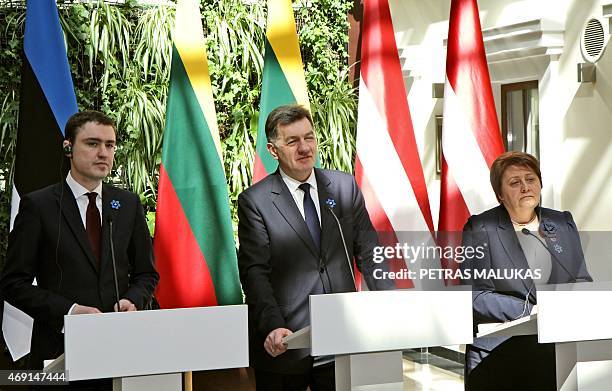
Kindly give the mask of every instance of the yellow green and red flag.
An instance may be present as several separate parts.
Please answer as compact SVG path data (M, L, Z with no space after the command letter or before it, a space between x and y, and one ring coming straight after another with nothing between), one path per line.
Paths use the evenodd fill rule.
M180 0L177 5L169 91L160 172L154 243L157 268L160 274L160 281L156 291L157 300L162 308L175 308L233 304L242 302L229 204L229 200L206 54L198 0Z
M279 106L289 104L301 104L310 110L307 90L291 0L268 0L268 13L265 43L265 53L260 106L255 158L252 183L255 183L276 170L277 163L267 150L267 142L265 134L265 124L267 117L272 110Z

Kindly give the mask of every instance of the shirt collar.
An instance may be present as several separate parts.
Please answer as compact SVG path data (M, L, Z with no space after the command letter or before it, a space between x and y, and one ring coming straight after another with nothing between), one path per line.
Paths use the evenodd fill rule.
M313 169L310 175L305 182L301 182L287 175L279 166L279 170L284 181L288 187L291 193L293 193L298 190L299 186L303 183L309 183L314 190L317 191L317 184L315 174L315 170Z
M74 195L75 199L84 195L90 192L72 177L70 170L66 178L66 182ZM97 193L97 197L101 197L102 187L102 182L92 191Z

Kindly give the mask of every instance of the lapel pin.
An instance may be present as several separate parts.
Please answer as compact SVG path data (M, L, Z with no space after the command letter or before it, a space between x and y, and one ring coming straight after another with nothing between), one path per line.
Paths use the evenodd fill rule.
M330 198L328 198L325 202L330 208L334 208L336 205L336 201L334 199Z
M116 200L112 200L110 203L111 208L117 210L121 207L121 205L120 201Z
M551 221L548 219L544 218L542 220L539 228L541 235L546 237L552 240L554 239L556 240L558 230L556 225Z

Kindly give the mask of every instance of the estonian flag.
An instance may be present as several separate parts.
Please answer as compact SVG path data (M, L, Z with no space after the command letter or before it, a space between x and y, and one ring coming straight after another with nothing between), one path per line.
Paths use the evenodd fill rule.
M78 110L62 30L60 25L58 11L55 0L27 0L24 43L24 52L22 70L18 130L17 137L15 170L10 225L11 229L18 210L20 196L62 180L70 167L62 151L62 145L64 128L68 118ZM15 308L6 303L3 318L3 332L12 357L16 360L29 352L31 329L25 332L24 327L25 322Z

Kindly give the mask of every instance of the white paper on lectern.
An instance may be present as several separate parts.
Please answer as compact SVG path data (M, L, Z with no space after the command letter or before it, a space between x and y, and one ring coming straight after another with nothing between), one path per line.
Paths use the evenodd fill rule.
M477 338L486 337L508 337L512 336L535 335L537 334L537 314L533 314L511 321L502 323L484 324L478 326Z
M4 306L2 329L5 341L11 355L14 361L18 360L30 352L32 331L33 327L33 318L32 318L20 310L5 301Z
M497 323L484 323L478 324L477 331L477 337L481 337L493 332L505 323L499 322Z
M288 345L288 349L299 349L310 348L311 344L310 335L310 326L307 326L282 339L282 342Z
M65 355L63 352L59 357L53 360L44 360L43 363L43 371L46 372L52 373L59 372L64 372L65 370Z
M512 321L495 323L483 323L478 325L477 339L478 338L487 336L492 337L510 336L529 335L537 334L537 319L538 309L537 305L534 305L529 315L516 319Z

